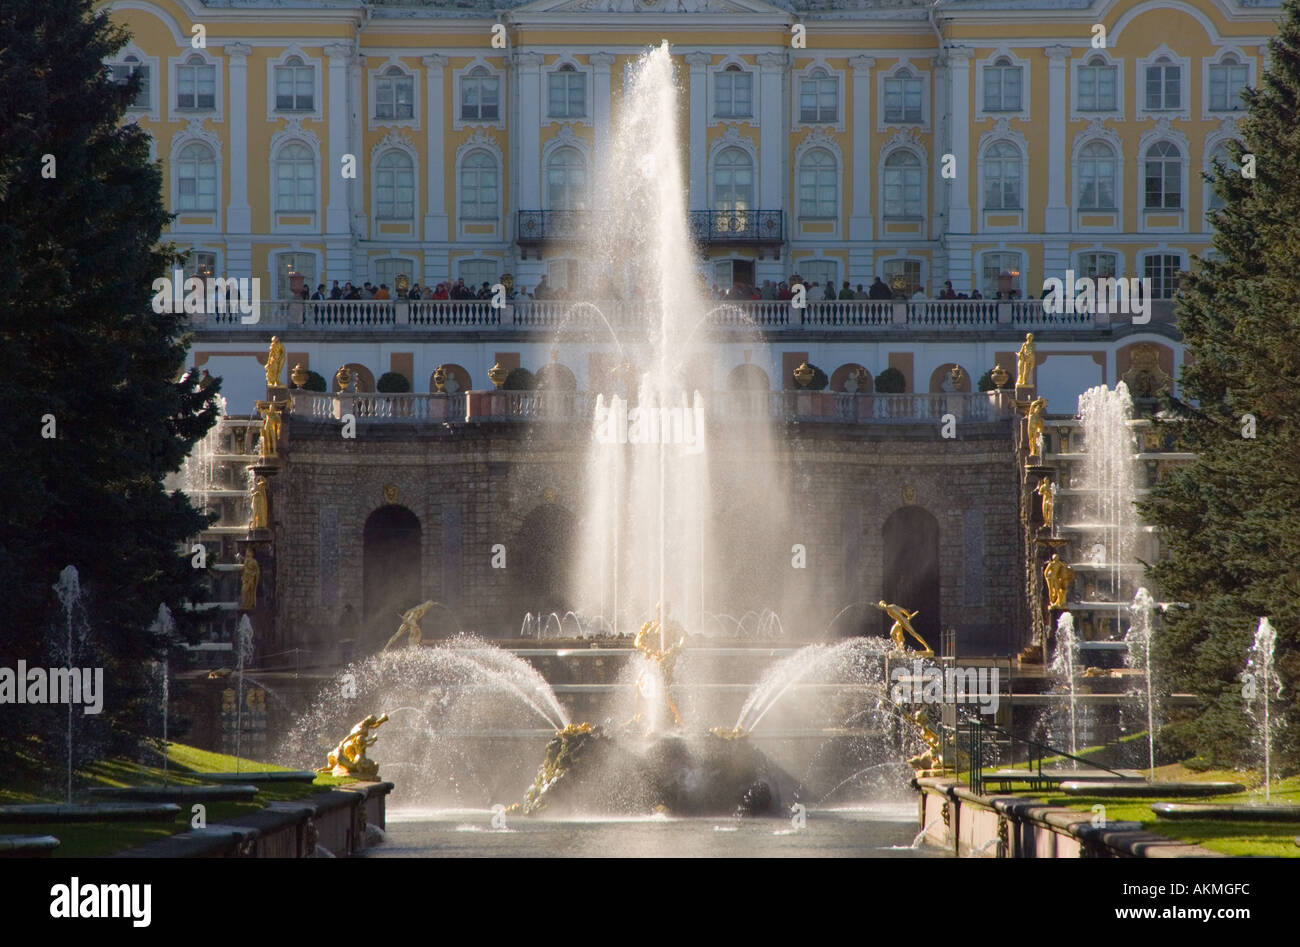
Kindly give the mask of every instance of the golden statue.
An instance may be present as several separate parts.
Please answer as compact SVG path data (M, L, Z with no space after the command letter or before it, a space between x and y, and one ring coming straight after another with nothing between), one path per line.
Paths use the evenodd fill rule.
M1041 498L1041 507L1044 526L1050 529L1053 525L1055 490L1050 477L1041 477L1035 491Z
M283 387L281 380L282 373L284 369L286 356L285 348L276 335L271 340L265 370L266 384L270 387Z
M327 764L316 771L340 777L349 776L361 779L374 780L378 775L378 763L366 758L366 749L377 742L377 736L372 732L389 719L385 712L378 715L371 714L354 726L350 732L327 756Z
M1043 574L1047 585L1049 596L1049 608L1056 610L1064 610L1067 606L1067 595L1075 574L1073 569L1054 553L1043 569Z
M910 635L921 644L921 656L933 656L933 651L924 640L914 629L911 624L911 619L919 615L919 611L909 611L905 608L896 604L889 604L881 600L875 605L895 621L890 630L890 636L895 651L905 651L905 633Z
M1047 403L1046 398L1041 396L1036 398L1030 403L1027 416L1028 422L1029 452L1033 455L1041 456L1044 447L1043 440L1045 424L1045 412Z
M278 444L281 428L280 408L278 403L258 401L257 409L264 419L259 444L259 455L263 458L271 458L278 457Z
M252 517L249 524L249 530L268 528L268 505L267 482L266 477L258 476L251 494L252 506Z
M346 391L352 379L352 374L347 365L343 365L337 371L335 377L335 382L340 392Z
M686 634L680 625L665 617L666 610L661 602L655 606L655 617L642 624L634 640L634 645L649 661L658 666L662 681L664 701L675 725L683 725L679 710L669 693L676 661L685 643ZM650 682L649 676L651 672L648 668L639 675L636 685L636 707L632 722L637 723L643 720L642 708ZM652 642L662 642L664 633L677 636L676 642L663 651L657 650Z
M257 561L252 546L249 546L245 553L241 573L241 608L245 610L254 610L257 606L257 594L260 575L260 566Z
M423 639L422 631L418 623L425 613L435 604L431 599L412 608L401 614L401 624L398 630L389 640L382 650L386 651L394 645L404 635L409 635L408 642L411 648L419 647L422 643Z
M922 753L908 759L907 763L920 775L931 774L941 774L943 766L943 760L940 752L941 746L940 737L930 725L930 720L926 710L922 709L915 712L909 719L920 728L922 740L926 743L927 749Z
M1032 332L1027 334L1024 342L1017 353L1017 387L1028 387L1034 384L1035 355L1034 338Z

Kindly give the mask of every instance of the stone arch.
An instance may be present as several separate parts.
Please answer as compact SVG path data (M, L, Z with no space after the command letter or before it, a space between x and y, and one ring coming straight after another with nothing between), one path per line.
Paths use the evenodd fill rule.
M1116 377L1127 385L1133 398L1154 398L1165 392L1172 392L1176 372L1174 351L1170 346L1154 341L1147 340L1133 343L1117 348L1115 357Z
M882 527L882 544L883 562L881 596L886 602L897 604L919 613L912 621L913 628L938 653L940 649L941 613L939 542L940 532L938 520L928 511L919 506L907 505L896 509L885 521ZM887 634L893 621L882 613L882 631ZM919 644L909 639L908 648L920 648Z
M463 367L454 363L444 363L440 366L446 371L448 378L446 385L446 393L460 393L472 390L470 373ZM428 390L431 394L437 391L433 372L430 373L428 385ZM454 378L455 384L451 383Z
M345 368L357 374L357 392L375 392L375 380L372 372L360 363L346 363ZM330 380L331 390L338 391L336 369L335 378Z
M569 607L568 575L576 549L577 531L574 516L567 508L552 502L545 502L533 508L524 518L509 548L512 565L510 571L515 612L519 617L528 612L545 615L555 611L562 616Z
M425 600L421 571L422 528L418 517L407 507L397 504L387 504L372 511L364 523L362 572L363 578L362 635L366 651L380 648L399 627L401 613Z
M851 374L856 370L858 374L856 391L860 393L869 393L873 391L873 379L870 373L862 365L855 363L845 363L831 373L829 386L830 390L840 392L846 391L845 386Z
M962 368L962 380L954 391L967 393L971 391L971 379L970 372L964 367L956 363L946 362L936 367L930 377L928 389L930 393L948 393L944 386L948 379L949 373L954 366Z
M755 364L746 362L733 368L727 377L727 390L732 391L771 391L771 384L769 376L762 368Z

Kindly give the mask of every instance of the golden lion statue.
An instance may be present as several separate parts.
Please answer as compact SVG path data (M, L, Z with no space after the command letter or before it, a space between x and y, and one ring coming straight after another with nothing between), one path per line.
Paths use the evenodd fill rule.
M378 763L366 757L366 748L377 743L377 736L372 732L389 719L387 712L376 715L371 714L355 725L347 736L327 756L327 764L316 771L320 773L329 773L335 776L350 776L361 779L376 779L378 775Z

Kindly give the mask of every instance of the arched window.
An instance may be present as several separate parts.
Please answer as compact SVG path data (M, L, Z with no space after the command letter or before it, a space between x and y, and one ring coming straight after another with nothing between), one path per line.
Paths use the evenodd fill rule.
M1145 108L1150 111L1179 110L1181 106L1181 65L1173 62L1169 57L1161 56L1145 68Z
M1144 205L1146 209L1182 209L1182 156L1178 146L1166 141L1154 143L1148 150L1145 165L1145 200Z
M800 81L800 122L805 123L834 123L838 121L838 81L824 69L818 67Z
M314 157L310 149L301 143L291 142L280 148L276 160L276 210L282 212L307 211L314 212L316 208L316 173Z
M462 77L460 89L461 101L461 121L496 121L499 116L499 77L491 75L488 69L482 66L477 66Z
M995 143L987 150L984 163L985 210L1018 210L1022 207L1021 196L1021 175L1022 157L1018 148L1009 142L1001 141Z
M747 118L752 116L752 74L742 70L740 66L733 63L715 77L714 92L715 118Z
M414 216L414 172L413 163L409 155L399 149L389 149L380 159L376 168L376 218L383 220L411 220Z
M922 216L922 169L920 159L909 150L896 150L885 159L883 179L884 189L884 216L892 218L913 218Z
M921 79L917 77L908 69L904 69L884 79L884 122L889 123L920 123L923 119L922 101L923 93L923 84Z
M1095 141L1087 144L1081 149L1078 164L1079 187L1078 206L1084 210L1115 210L1116 157L1112 148L1104 142Z
M732 212L750 210L754 203L754 175L752 158L743 149L732 147L721 152L715 161L713 179L715 209Z
M465 219L496 219L498 215L498 173L496 159L486 151L476 150L465 157L461 165L460 176L460 218Z
M574 148L564 147L557 150L550 156L547 167L547 187L549 208L553 210L571 210L584 209L587 183L586 163L582 154Z
M548 116L554 118L586 118L586 76L576 71L572 65L566 63L548 77Z
M1209 66L1209 111L1238 111L1245 107L1240 95L1248 82L1249 69L1234 53L1228 53L1216 64Z
M396 64L387 68L378 79L376 90L376 118L387 119L409 119L413 117L414 79Z
M145 64L135 55L128 55L118 64L114 64L111 68L112 77L114 82L123 85L127 83L132 75L140 75L140 80L139 88L129 107L133 109L146 109L150 108L151 101L149 65Z
M199 142L192 142L181 149L177 159L177 184L176 209L184 211L215 211L217 206L216 195L216 165L215 156L211 148Z
M800 216L806 218L836 218L838 214L838 185L836 163L832 155L824 149L818 148L807 153L802 159L799 170L799 184Z
M312 111L314 107L314 66L306 65L300 57L293 56L274 68L276 104L276 111Z

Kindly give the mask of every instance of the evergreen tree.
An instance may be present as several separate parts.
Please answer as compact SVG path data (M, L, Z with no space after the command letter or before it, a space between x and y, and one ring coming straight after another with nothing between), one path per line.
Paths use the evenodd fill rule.
M1300 279L1300 156L1300 0L1284 0L1284 15L1261 86L1244 93L1249 112L1240 123L1240 140L1229 144L1230 165L1218 163L1207 177L1226 206L1212 215L1215 251L1184 279L1176 311L1191 362L1182 368L1180 397L1170 404L1181 444L1197 458L1169 476L1141 508L1158 527L1169 558L1155 566L1153 575L1164 599L1187 604L1169 609L1156 648L1157 672L1163 667L1166 686L1201 696L1198 708L1178 714L1164 734L1176 751L1193 751L1216 763L1253 763L1257 760L1243 708L1241 672L1260 616L1268 616L1278 631L1276 665L1285 686L1280 706L1287 723L1280 740L1283 766L1300 766L1300 713L1295 695L1300 685Z
M170 606L182 628L193 628L182 603L202 600L204 576L180 545L208 522L180 493L167 494L161 483L215 421L215 384L200 385L182 372L185 354L182 316L152 312L152 282L179 261L172 247L158 243L171 218L161 202L161 167L150 159L150 136L137 125L120 123L139 80L117 85L104 65L129 39L87 0L9 0L0 6L0 248L0 445L0 519L7 533L0 547L0 587L5 626L0 635L0 666L49 661L62 634L61 609L52 588L64 566L75 565L81 575L96 662L105 667L106 700L100 717L84 716L83 726L99 730L102 750L124 749L141 726L149 659L160 653L147 630L161 602ZM19 708L7 707L0 742L50 741L36 707L12 726Z

